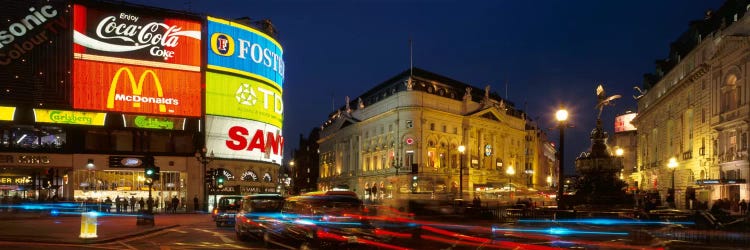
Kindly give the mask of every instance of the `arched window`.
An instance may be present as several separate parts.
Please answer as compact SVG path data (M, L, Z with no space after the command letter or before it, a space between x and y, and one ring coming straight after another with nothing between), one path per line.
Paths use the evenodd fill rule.
M739 107L740 101L740 95L739 97L741 87L737 84L738 82L738 78L736 74L731 74L726 77L724 84L721 89L721 111L725 112L734 110Z

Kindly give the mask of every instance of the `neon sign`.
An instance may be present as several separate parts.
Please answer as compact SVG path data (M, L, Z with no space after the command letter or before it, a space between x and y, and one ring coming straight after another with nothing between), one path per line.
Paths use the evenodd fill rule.
M103 126L106 118L106 113L85 112L73 111L56 110L38 109L33 109L35 116L36 122L67 124L88 125Z

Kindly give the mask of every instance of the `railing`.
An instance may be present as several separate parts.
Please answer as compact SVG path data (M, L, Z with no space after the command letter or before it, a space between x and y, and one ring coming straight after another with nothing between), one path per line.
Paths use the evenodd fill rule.
M750 242L750 233L742 232L735 232L712 230L691 230L675 228L672 229L649 232L652 236L657 238L691 242L694 243L698 242L705 243L717 243L723 245L730 245L746 247Z

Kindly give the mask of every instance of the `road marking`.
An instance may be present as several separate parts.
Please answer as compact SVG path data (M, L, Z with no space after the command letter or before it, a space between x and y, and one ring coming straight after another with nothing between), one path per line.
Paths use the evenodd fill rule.
M169 231L176 232L185 234L189 233L189 232L181 230L179 230L175 228L167 230Z
M138 249L136 248L135 248L129 245L122 241L118 241L116 242L123 246L127 248L127 249L136 250Z

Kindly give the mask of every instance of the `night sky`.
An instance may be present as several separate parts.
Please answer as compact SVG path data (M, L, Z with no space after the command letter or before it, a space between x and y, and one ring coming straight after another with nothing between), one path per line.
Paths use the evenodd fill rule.
M724 1L708 0L633 1L527 1L407 0L361 1L215 0L211 1L132 0L128 2L229 18L249 17L254 20L270 19L279 32L279 41L284 48L286 75L284 86L285 115L283 132L286 140L284 152L287 157L298 146L300 133L307 137L311 129L321 125L335 106L339 108L344 104L345 96L356 97L409 67L409 38L413 40L413 60L414 66L482 88L489 84L500 95L508 98L546 129L554 128L554 112L561 103L568 107L574 128L566 130L566 172L572 171L574 158L589 147L588 135L595 125L595 86L603 84L608 95L621 94L614 107L606 107L602 117L606 129L612 135L614 115L636 109L633 86L642 86L642 74L654 72L654 60L667 58L670 43L687 30L689 21L702 19L706 10L719 8ZM558 133L554 130L546 130L550 138L557 143Z

